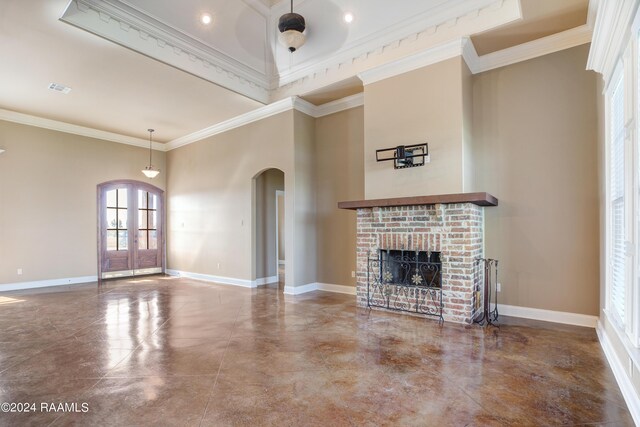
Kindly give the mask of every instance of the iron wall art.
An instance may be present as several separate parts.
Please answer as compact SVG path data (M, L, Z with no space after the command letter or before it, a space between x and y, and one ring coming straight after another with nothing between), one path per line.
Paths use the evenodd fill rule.
M399 169L422 166L426 163L429 155L428 148L428 143L421 143L423 144L405 145L400 145L394 148L380 149L376 150L376 159L378 162L385 161L393 161L394 167L395 169Z

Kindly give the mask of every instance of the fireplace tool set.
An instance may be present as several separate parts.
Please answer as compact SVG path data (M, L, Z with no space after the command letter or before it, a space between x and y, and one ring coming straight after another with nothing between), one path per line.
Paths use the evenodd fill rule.
M498 260L494 259L477 258L475 264L481 264L484 270L484 282L482 291L477 287L474 293L474 307L477 313L472 322L482 325L490 325L497 326L498 316L497 295L498 273ZM494 307L491 311L491 296L495 289Z

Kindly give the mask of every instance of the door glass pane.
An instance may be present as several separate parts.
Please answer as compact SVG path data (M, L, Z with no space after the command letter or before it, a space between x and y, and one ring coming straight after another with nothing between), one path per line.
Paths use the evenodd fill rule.
M146 208L147 202L147 192L142 190L138 190L138 208Z
M125 208L127 207L127 189L118 189L118 207Z
M149 211L149 224L148 228L151 229L155 229L157 228L156 223L156 212L154 211Z
M128 228L127 223L128 217L128 213L127 209L118 209L118 229L126 229Z
M107 245L106 248L108 251L113 251L117 250L116 241L116 233L118 233L114 230L108 230L106 236L106 241Z
M149 231L149 249L156 249L158 248L157 243L157 231Z
M138 230L138 249L147 249L147 231L140 230L139 232Z
M138 213L138 228L141 229L146 229L147 227L147 211L145 210L139 210Z
M113 208L107 208L107 228L117 228L117 216L116 218L117 213L117 209Z
M149 209L157 209L157 201L158 197L155 195L150 193L149 196Z
M106 199L107 207L116 207L117 205L116 192L115 188L114 190L107 191L106 195Z
M128 233L127 229L122 231L118 231L118 250L127 250L128 248Z

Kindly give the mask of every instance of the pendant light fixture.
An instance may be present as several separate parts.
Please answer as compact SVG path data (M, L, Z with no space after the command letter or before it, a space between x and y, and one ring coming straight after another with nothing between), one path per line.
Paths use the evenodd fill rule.
M151 179L156 177L160 172L160 170L156 168L152 165L152 134L154 131L154 129L148 129L149 135L149 165L145 167L142 171L142 172L146 177L151 178Z
M302 33L304 33L306 26L304 17L298 14L293 12L293 0L291 0L291 12L283 15L279 18L278 28L280 32L279 39L282 44L287 47L290 52L294 52L305 43L306 36Z

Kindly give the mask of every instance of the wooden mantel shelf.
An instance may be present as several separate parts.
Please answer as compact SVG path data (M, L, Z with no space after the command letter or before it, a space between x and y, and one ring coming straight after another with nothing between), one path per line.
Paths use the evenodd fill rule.
M475 193L466 193L408 197L351 201L338 202L338 208L345 209L356 210L361 208L384 207L412 206L421 205L471 203L481 206L498 206L498 199L486 192L477 192Z

